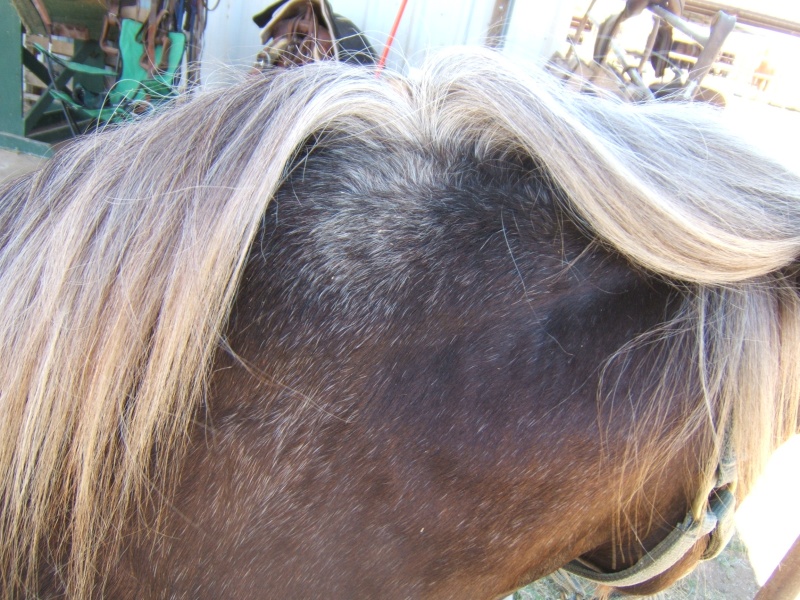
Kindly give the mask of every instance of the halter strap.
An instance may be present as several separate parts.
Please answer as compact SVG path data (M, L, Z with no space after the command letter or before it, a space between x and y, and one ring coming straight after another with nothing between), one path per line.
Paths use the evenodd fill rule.
M717 470L715 484L709 493L701 496L706 507L700 519L695 519L691 512L664 539L632 566L619 572L607 573L581 559L574 560L563 567L568 572L598 583L620 587L627 587L637 585L654 578L670 569L682 559L701 538L710 534L707 547L702 556L702 561L714 558L724 549L733 533L734 526L736 474L736 465L730 445L726 440Z

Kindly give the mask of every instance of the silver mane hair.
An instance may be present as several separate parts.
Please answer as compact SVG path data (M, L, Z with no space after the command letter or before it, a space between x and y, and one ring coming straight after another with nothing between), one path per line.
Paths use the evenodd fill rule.
M70 597L90 597L105 558L122 542L116 533L146 505L162 505L168 498L196 412L201 403L247 257L268 204L291 169L302 169L304 155L333 135L373 146L377 162L385 152L406 163L409 186L447 176L421 165L415 149L434 146L444 152L470 143L481 156L531 156L562 191L566 210L596 242L625 256L635 267L660 275L685 292L685 303L672 330L689 331L704 393L686 427L686 437L704 427L712 432L702 467L711 478L726 430L732 438L742 481L750 483L773 448L798 429L800 315L795 262L800 251L800 179L722 128L711 110L662 102L637 106L568 93L543 77L522 73L495 54L460 49L436 57L412 80L331 63L316 64L204 93L141 122L86 137L61 150L42 170L5 185L0 192L0 446L2 505L0 523L0 583L3 597L17 597L34 588L37 570L46 560L68 565L62 576ZM644 431L658 423L658 402L652 401L648 414L638 415ZM661 450L657 440L630 450L630 461ZM371 164L352 164L342 155L342 168L369 179ZM680 373L682 365L667 363L665 369Z

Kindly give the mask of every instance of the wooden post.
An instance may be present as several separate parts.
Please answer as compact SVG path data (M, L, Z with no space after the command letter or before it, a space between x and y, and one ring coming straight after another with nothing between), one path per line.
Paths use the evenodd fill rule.
M756 595L754 600L795 600L800 598L800 538L799 536L785 556L778 565L769 579Z
M486 46L492 48L502 48L509 20L511 16L513 9L514 0L495 0L491 18L485 41Z

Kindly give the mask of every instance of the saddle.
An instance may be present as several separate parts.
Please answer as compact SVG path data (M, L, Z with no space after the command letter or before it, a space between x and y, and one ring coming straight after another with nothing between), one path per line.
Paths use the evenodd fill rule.
M261 29L261 41L264 46L263 50L257 55L256 68L263 70L271 66L287 68L321 60L333 60L363 64L374 64L376 55L367 39L350 20L334 13L328 0L289 0L277 2L252 18Z

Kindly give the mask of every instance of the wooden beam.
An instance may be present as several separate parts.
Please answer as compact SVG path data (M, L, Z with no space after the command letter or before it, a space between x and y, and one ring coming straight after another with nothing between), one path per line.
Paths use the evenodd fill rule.
M502 48L513 9L514 0L495 0L489 25L486 36L485 45L491 48Z
M783 559L779 564L769 579L756 595L754 600L795 600L800 597L800 537L798 537Z
M27 32L39 35L49 35L49 17L46 22L40 13L37 6L29 0L10 0L10 5L13 7ZM4 3L8 0L2 0Z
M58 35L81 40L99 39L102 29L103 21L107 8L105 0L9 0L16 11L27 33L39 35Z
M695 15L707 20L721 10L728 14L736 17L737 23L752 26L785 34L800 37L800 22L793 21L759 13L736 7L712 0L687 0L684 9L684 17Z

